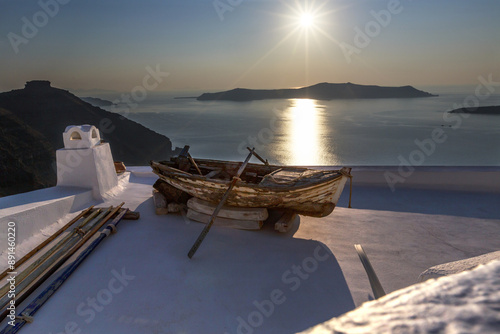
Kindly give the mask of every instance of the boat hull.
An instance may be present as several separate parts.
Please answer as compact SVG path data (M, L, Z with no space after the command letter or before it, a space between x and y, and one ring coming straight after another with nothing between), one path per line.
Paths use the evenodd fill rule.
M285 185L267 186L259 184L252 184L240 181L234 187L227 200L227 205L238 207L258 207L290 210L303 215L318 217L323 217L328 215L333 211L348 178L348 172L343 174L338 171L323 171L320 180L311 183L305 182L294 185ZM207 179L202 176L190 175L175 172L155 171L160 178L172 186L200 199L214 203L218 203L228 188L229 181Z

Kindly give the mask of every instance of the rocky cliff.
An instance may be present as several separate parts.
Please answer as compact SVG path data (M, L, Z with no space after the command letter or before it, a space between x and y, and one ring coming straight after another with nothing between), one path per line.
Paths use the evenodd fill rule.
M8 195L42 188L52 186L56 184L56 176L54 164L55 160L55 152L52 146L44 136L29 126L17 117L10 111L0 108L0 196Z
M92 124L99 128L103 139L110 143L114 159L122 161L127 165L148 165L150 160L164 160L173 154L172 143L168 138L118 114L103 110L83 101L68 91L51 87L49 81L31 81L26 84L25 88L0 94L0 169L2 176L0 183L0 196L56 185L55 151L63 147L62 133L68 125Z

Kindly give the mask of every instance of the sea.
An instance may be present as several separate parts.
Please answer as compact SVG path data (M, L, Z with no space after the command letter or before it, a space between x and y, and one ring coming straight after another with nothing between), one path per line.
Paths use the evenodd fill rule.
M190 152L193 157L241 161L248 155L247 147L254 147L257 153L271 163L310 166L396 166L401 165L424 166L500 166L500 115L450 114L450 110L465 106L471 108L478 106L500 105L500 94L488 91L488 87L470 87L466 88L444 87L426 90L433 94L440 94L436 97L401 99L346 99L326 101L307 99L262 100L246 102L216 101L199 101L194 98L199 93L151 93L144 99L105 108L120 114L170 138L174 147L190 146ZM112 100L120 99L120 95L108 96Z

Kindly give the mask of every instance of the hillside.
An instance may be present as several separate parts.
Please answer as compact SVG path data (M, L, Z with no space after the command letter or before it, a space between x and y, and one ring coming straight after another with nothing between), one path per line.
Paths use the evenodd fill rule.
M330 83L321 83L316 85L295 89L258 90L237 88L232 90L215 93L204 93L196 99L201 101L212 100L247 101L269 99L278 99L307 98L321 100L344 99L361 99L384 98L408 98L429 97L436 96L429 93L418 90L411 86L393 87L389 87L362 85L347 83L338 84Z
M456 109L449 112L451 113L461 113L474 114L495 115L500 115L500 106L481 106L483 107L469 108L464 108Z
M0 176L0 197L8 195L42 188L56 185L55 160L55 152L50 144L45 137L22 121L11 112L4 109L0 108Z
M110 106L114 105L113 102L106 100L98 98L90 97L80 97L80 99L94 106L100 107L103 106Z
M127 165L147 165L150 160L164 160L173 154L172 145L170 139L118 114L103 110L83 101L68 91L51 87L49 81L32 81L27 83L25 88L0 94L0 144L2 180L0 184L0 196L56 185L55 151L63 147L62 133L68 125L92 124L100 129L102 139L110 143L114 160L122 161Z

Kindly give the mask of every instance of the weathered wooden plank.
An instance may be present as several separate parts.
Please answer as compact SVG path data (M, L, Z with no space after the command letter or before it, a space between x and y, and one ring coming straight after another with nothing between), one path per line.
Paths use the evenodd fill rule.
M217 216L219 217L240 220L246 220L263 221L268 218L268 212L266 208L245 208L239 207L223 206L219 212ZM189 208L201 213L208 215L211 215L214 211L217 205L194 197L189 200L187 204Z
M286 211L275 223L275 227L274 225L275 230L276 230L281 233L285 233L291 230L296 217L297 217L297 213L290 211Z
M126 212L122 218L122 219L127 220L138 220L140 217L140 212L134 211L130 211L127 209L123 209L127 211Z
M123 162L119 161L115 161L114 164L115 170L117 174L121 174L125 172L126 171L126 167Z
M158 215L165 215L169 213L167 206L168 204L166 199L164 195L157 190L153 188L153 199L155 207L155 213Z
M251 230L257 230L262 229L263 221L248 220L239 220L224 218L218 216L214 221L214 225L218 226L227 227L238 229ZM209 215L195 211L192 209L188 209L187 216L191 220L206 224L210 221L212 215Z
M184 207L185 209L185 204L181 204L173 202L169 203L168 202L167 208L169 213L176 213L180 212Z

